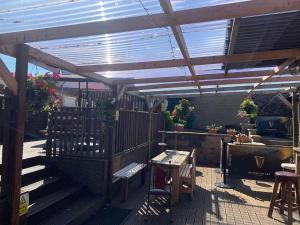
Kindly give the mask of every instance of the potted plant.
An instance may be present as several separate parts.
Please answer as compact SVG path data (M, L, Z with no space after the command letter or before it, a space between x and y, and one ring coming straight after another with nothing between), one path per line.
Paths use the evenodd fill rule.
M249 137L245 134L239 133L241 134L236 135L236 141L241 144L242 143L249 143L250 141Z
M238 113L238 116L242 118L247 117L248 119L250 124L254 124L256 117L257 117L258 107L254 102L254 101L249 98L245 98L240 105L240 109Z
M216 126L215 124L211 124L213 125L210 125L206 127L208 131L208 133L213 133L214 134L218 133L219 130L222 129L222 126Z
M171 130L175 129L177 131L183 131L186 125L190 128L192 127L192 122L193 124L194 117L192 114L194 108L190 102L186 99L182 99L178 102L180 103L176 105L175 106L172 112L168 111L165 111L165 113L166 129Z
M238 132L234 129L227 129L226 131L228 135L232 136L230 137L235 137L235 136L237 133Z

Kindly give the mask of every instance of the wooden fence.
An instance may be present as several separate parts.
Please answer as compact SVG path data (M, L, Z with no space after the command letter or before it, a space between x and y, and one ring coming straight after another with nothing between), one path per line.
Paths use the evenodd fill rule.
M106 119L94 108L75 108L64 107L57 109L51 113L49 120L48 127L47 150L47 156L53 156L91 157L104 158L107 151L107 143L108 139L106 136L108 127Z
M95 90L87 90L89 91L84 90L80 90L79 95L79 106L82 107L88 107L86 106L92 107L96 107L97 102L103 100L108 100L106 99L112 100L112 91L107 90L103 91ZM142 98L137 96L127 94L123 94L125 95L122 95L119 101L119 107L124 110L145 111L147 110L147 105L145 99Z
M149 127L150 113L146 112L133 111L123 110L119 110L119 118L116 125L115 148L115 153L119 153L121 152L130 150L144 144L147 144L149 140ZM164 126L164 122L163 115L159 113L151 113L152 123L150 140L152 140L159 137L158 130L162 130Z

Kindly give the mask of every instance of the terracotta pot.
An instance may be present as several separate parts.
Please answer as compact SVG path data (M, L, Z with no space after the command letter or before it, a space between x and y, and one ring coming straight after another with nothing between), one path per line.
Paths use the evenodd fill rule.
M175 124L174 128L175 126L175 131L183 131L184 130L184 126L182 126Z
M208 133L212 133L215 134L219 131L218 130L213 128L209 128L208 131Z

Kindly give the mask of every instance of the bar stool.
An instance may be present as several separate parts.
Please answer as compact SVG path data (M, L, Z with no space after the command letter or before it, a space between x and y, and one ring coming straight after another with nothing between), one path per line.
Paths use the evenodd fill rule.
M268 213L268 216L271 217L274 209L274 207L276 207L280 209L280 213L283 214L284 210L287 210L288 214L288 224L291 225L292 223L292 215L294 210L298 209L300 215L300 209L299 205L300 201L298 189L298 180L300 176L290 172L284 171L277 171L279 172L275 172L275 182L271 201ZM292 186L294 185L296 192L296 203L293 202L293 198L292 197L293 193ZM280 185L280 191L278 194L278 188Z
M296 168L296 164L294 163L281 163L281 167L283 170L284 171L295 173Z

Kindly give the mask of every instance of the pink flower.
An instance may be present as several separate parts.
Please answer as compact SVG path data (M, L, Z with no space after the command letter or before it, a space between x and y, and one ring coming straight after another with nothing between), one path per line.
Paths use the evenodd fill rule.
M61 76L59 73L53 73L52 76L54 80L59 80Z

